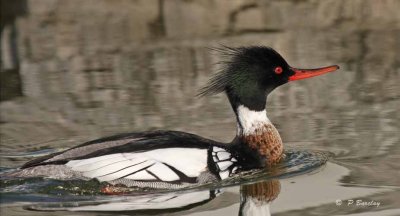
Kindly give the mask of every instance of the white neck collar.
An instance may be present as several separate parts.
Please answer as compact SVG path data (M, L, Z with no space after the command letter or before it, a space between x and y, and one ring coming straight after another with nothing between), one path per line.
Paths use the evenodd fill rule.
M261 111L255 111L251 110L243 105L241 105L237 108L238 124L238 128L237 135L249 135L254 134L256 129L260 128L267 124L271 124L270 120L268 119L266 110L265 109Z

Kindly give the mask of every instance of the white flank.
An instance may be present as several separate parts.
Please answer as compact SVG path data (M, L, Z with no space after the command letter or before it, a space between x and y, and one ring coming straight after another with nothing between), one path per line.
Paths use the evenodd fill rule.
M238 135L243 134L243 135L247 135L254 134L256 129L261 127L266 124L271 124L270 120L268 119L267 114L265 109L262 111L253 111L242 105L240 105L237 109L238 119L240 124L238 127Z
M72 170L82 172L82 175L89 178L96 178L100 181L111 181L123 177L134 180L155 180L154 176L150 175L147 171L149 171L163 181L172 181L179 180L179 176L165 164L175 168L189 177L198 177L200 173L206 170L207 166L207 149L181 148L166 148L137 153L119 153L80 160L73 160L67 163L66 166L70 167Z

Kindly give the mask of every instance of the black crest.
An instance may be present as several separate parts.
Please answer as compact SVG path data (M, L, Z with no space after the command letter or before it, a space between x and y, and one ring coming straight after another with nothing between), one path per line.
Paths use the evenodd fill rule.
M222 45L219 47L210 48L210 49L220 54L224 59L218 63L222 66L217 73L209 80L208 84L203 87L199 90L198 96L208 96L220 93L232 88L232 85L237 85L241 83L246 82L249 80L256 82L260 82L265 78L269 79L269 78L273 79L273 74L268 74L268 69L271 69L275 65L279 65L284 67L288 67L286 61L273 49L269 47L263 46L235 47L230 47ZM264 83L260 85L266 84Z

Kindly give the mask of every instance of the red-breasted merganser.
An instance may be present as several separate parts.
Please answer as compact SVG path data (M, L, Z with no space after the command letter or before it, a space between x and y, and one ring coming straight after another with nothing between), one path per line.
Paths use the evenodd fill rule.
M113 185L119 185L155 188L178 188L192 184L196 184L225 179L238 171L271 166L279 162L283 156L284 149L280 135L267 116L265 107L267 95L277 87L291 81L303 79L323 74L337 70L339 67L335 65L316 69L297 69L289 66L282 56L271 48L262 46L252 46L233 48L225 47L219 50L229 58L220 72L211 79L208 85L201 89L200 96L212 95L222 92L226 93L237 119L237 134L231 143L223 143L188 133L175 131L157 131L122 134L90 141L67 150L42 157L28 162L19 169L8 175L18 177L35 177L40 176L61 179L96 179L101 182L107 182Z

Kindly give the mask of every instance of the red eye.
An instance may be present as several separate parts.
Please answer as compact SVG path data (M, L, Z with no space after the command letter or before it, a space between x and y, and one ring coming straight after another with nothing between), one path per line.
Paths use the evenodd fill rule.
M279 66L274 69L276 70L274 70L276 74L281 74L283 71L282 67Z

